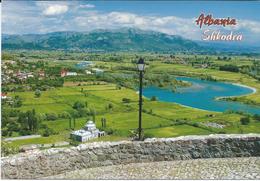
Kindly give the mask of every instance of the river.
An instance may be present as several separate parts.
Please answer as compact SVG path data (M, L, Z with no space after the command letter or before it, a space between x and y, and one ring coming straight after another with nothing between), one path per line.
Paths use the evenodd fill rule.
M178 77L175 79L185 81L192 83L192 86L188 87L177 88L176 92L169 90L151 86L144 89L143 93L146 97L150 98L155 95L159 101L170 102L174 102L182 105L200 109L211 111L219 112L223 112L228 110L241 111L252 114L260 114L260 106L249 105L237 102L226 101L222 100L215 100L219 97L232 96L239 96L253 93L255 91L251 88L237 85L229 83L222 82L218 82L196 79L198 78L182 77Z

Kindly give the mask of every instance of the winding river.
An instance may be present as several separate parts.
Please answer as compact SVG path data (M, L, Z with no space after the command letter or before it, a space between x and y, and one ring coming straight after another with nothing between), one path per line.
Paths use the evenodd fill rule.
M192 86L188 87L181 88L177 88L176 92L170 91L172 90L163 89L156 87L148 87L143 90L143 95L149 98L156 96L159 101L169 102L173 102L187 106L191 107L210 111L223 112L227 110L242 111L247 113L256 114L260 114L260 106L247 105L242 103L237 102L233 102L221 100L215 100L219 97L232 96L239 96L253 93L255 91L251 88L250 88L229 83L208 81L194 78L186 77L178 77L175 79L185 81L192 83Z

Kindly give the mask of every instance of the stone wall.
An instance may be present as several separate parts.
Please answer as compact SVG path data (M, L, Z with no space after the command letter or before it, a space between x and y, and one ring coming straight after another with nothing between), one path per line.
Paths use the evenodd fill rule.
M174 138L148 139L142 142L123 141L117 142L101 142L82 144L77 147L65 148L56 148L28 153L21 153L13 156L7 157L1 159L1 170L2 178L11 179L19 178L22 179L28 179L39 178L63 173L67 171L79 170L85 168L139 162L164 161L180 160L202 158L242 157L256 156L260 156L260 134L249 134L245 135L220 135L198 136L186 136Z

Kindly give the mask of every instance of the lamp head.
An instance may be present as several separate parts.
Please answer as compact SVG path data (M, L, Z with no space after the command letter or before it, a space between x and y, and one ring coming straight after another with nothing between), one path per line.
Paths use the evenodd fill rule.
M140 58L137 63L137 67L139 71L144 71L145 67L144 59L142 58Z

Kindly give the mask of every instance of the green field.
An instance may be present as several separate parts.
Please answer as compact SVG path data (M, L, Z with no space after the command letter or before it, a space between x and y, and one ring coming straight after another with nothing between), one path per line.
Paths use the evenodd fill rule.
M115 85L111 84L105 85L80 86L72 87L65 87L43 92L40 98L34 98L34 92L24 92L11 94L12 96L19 95L25 104L20 108L16 108L24 111L25 110L35 109L37 113L61 113L67 111L71 111L73 103L78 100L88 102L88 107L95 109L97 113L96 120L97 127L101 128L101 118L104 117L107 119L107 128L111 129L114 131L112 135L106 136L100 140L117 140L129 138L130 130L135 130L138 126L138 96L135 91L124 88L117 90ZM239 133L240 129L234 129L239 122L241 116L237 114L225 114L206 111L185 107L172 103L153 101L145 99L144 104L144 110L152 110L152 113L143 113L143 126L145 134L151 137L172 137L184 135L196 135L216 133L221 130L216 129L208 130L200 127L192 126L191 123L198 122L212 121L221 123L227 126L224 130L228 133ZM15 145L53 143L64 140L69 141L69 134L70 132L68 119L60 119L53 121L45 121L43 122L59 134L46 137L15 141L11 142ZM243 127L244 132L259 132L259 123L252 122L249 126ZM76 119L76 129L81 129L89 118L84 117ZM178 120L187 120L190 124L174 125L175 121ZM127 104L121 101L125 97L130 98L131 102ZM108 111L106 107L109 103L113 104L113 109ZM81 91L81 87L87 94L86 98ZM215 114L213 118L208 117L209 114Z
M72 107L76 101L87 103L87 110L94 110L96 114L95 121L97 127L101 129L101 118L106 118L107 122L107 130L111 132L110 134L98 139L94 139L90 141L119 140L130 139L131 131L137 129L138 125L138 95L136 91L122 86L120 90L115 83L92 81L101 85L83 85L92 82L84 80L79 86L77 80L72 81L70 80L65 82L64 87L56 87L42 92L39 98L35 98L35 91L13 92L7 94L12 97L19 96L22 100L22 106L18 108L11 108L6 105L6 109L16 109L23 112L34 109L38 115L43 115L47 113L54 113L57 115L75 111ZM233 113L220 113L201 110L187 107L172 103L154 101L144 98L143 109L143 125L145 137L173 137L185 135L200 135L226 133L260 133L260 122L252 118L248 125L241 125L240 120L244 115ZM246 74L223 71L211 68L195 68L190 65L178 64L175 63L171 64L161 62L166 58L161 56L147 54L145 55L154 60L148 63L147 68L147 73L155 74L169 73L167 74L178 76L182 75L196 77L210 76L217 80L238 83L253 87L258 91L254 94L239 97L238 101L253 104L260 104L260 86L259 82ZM57 133L46 137L15 141L11 142L12 145L17 145L53 143L60 141L70 141L69 135L72 130L69 127L69 119L63 118L59 118L52 121L43 120L42 123L46 125ZM103 61L101 56L98 61L94 61L97 67L102 69L109 74L117 75L132 73L131 69L135 65L129 61L135 58L132 54L119 54L127 58L117 62ZM75 59L71 59L59 61L54 58L60 54L51 54L42 59L48 62L50 67L60 66L67 67L73 67L79 60ZM240 66L251 66L252 62L242 59L235 58L228 62ZM88 120L93 119L91 116L76 118L76 129L82 128ZM222 129L203 126L209 122L213 122L226 126ZM225 61L217 61L212 55L212 63L217 66L225 65ZM121 100L125 97L131 101L127 104ZM17 132L13 132L12 137L20 136ZM42 128L35 134L42 134ZM184 58L191 57L187 55L179 56ZM35 61L33 58L28 60L30 63ZM203 56L198 56L198 59L203 58ZM108 109L109 104L112 108Z

